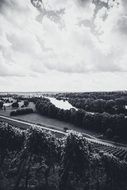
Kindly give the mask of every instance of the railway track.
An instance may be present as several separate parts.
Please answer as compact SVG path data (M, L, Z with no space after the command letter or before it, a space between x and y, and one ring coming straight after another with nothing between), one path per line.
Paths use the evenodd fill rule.
M127 147L120 145L114 145L114 144L107 141L104 141L97 138L90 136L92 135L86 135L84 132L83 135L91 144L92 148L96 150L97 151L103 151L112 154L117 157L121 159L125 159L123 158L127 157ZM8 117L4 116L0 116L0 121L1 121L7 122L13 125L18 128L25 130L29 128L33 125L33 123L25 122L27 121L22 121ZM64 136L67 135L67 132L61 131L63 130L54 129L54 126L34 124L36 127L40 127L46 130L46 131L50 131L55 134L59 138Z

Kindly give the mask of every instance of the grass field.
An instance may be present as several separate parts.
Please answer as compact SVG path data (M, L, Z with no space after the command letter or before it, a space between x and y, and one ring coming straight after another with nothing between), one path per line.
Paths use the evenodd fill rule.
M58 121L60 120L55 119L40 115L37 112L36 114L35 108L35 104L32 102L30 102L28 106L28 108L32 108L35 112L30 114L14 116L12 118L18 119L29 122L42 125L47 125L50 129L53 125L54 127L54 128L58 129L62 129L67 128L70 130L75 130L80 132L84 132L90 135L96 136L100 135L89 131L78 128L74 125L63 121ZM10 116L10 112L16 109L9 107L5 110L7 111L1 110L0 111L0 115L9 116ZM22 106L23 102L21 101L19 105L19 109Z
M25 115L20 115L12 118L17 118L25 121L32 122L38 124L42 124L49 125L49 127L53 125L54 126L56 126L54 127L58 129L60 128L64 128L73 129L77 130L77 128L73 125L69 123L57 120L57 119L48 118L48 117L40 115L37 113L33 113Z
M45 116L40 115L37 113L33 113L29 114L16 116L14 118L14 116L10 118L13 118L25 121L32 123L38 124L41 125L45 125L50 128L52 128L53 125L53 128L57 129L61 129L68 128L70 130L75 130L80 132L84 132L90 135L97 136L98 136L98 134L85 130L78 128L72 124L65 122L57 120L58 119L49 118ZM6 111L0 110L0 115L9 116L10 116L10 111L8 110Z

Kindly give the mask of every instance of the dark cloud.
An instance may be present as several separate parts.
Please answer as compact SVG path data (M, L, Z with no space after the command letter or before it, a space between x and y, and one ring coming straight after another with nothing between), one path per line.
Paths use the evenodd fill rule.
M5 0L0 0L0 9L2 7L5 2Z
M76 0L77 3L81 6L85 6L90 3L91 3L91 0Z
M119 6L119 4L118 0L106 0L108 1L100 0L92 0L92 2L95 6L93 17L93 19L95 19L98 13L102 8L106 8L107 9L107 13L106 11L105 14L104 14L102 19L105 21L106 20L108 16L108 10L109 10L115 6Z
M92 0L91 3L94 4L95 8L94 6L93 12L92 19L91 18L89 19L83 19L78 22L79 26L84 25L82 26L90 28L91 32L98 38L100 36L105 32L97 29L99 28L97 27L96 26L96 19L101 19L99 20L104 22L103 23L108 19L110 14L108 13L111 12L114 7L120 8L119 7L120 4L119 4L118 0L106 0L108 1L102 0ZM121 30L126 31L126 22L124 26L122 23L120 24ZM101 16L99 14L102 9ZM123 22L124 22L124 21L120 21ZM86 0L85 2L87 2ZM121 20L121 18L119 19Z
M114 31L117 31L121 33L122 34L127 35L127 11L126 13L127 7L127 0L121 0L122 10L123 11L118 18L117 22L114 28Z
M34 6L39 9L42 5L43 3L43 1L41 0L31 0L31 2L33 5Z
M0 13L2 13L3 15L4 11L3 10L4 6L7 6L8 4L9 3L5 0L0 0Z
M56 11L52 10L47 10L45 14L45 15L53 21L57 23L61 20L61 18L64 13L65 9L61 9Z
M40 21L42 21L43 17L45 16L49 18L51 20L56 23L60 23L65 10L64 8L57 10L50 10L46 9L44 4L42 0L31 0L32 5L35 7L36 7L40 14L37 16L37 20Z
M12 0L0 0L0 8L3 8L4 5L9 6L13 6L14 5L14 1Z

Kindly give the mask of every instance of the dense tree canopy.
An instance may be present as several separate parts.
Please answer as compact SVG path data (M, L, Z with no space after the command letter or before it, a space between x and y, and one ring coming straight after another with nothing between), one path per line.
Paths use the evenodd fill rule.
M68 190L72 189L76 190L83 189L91 190L95 189L96 190L100 189L103 190L126 190L127 186L127 162L124 160L120 160L113 155L102 152L96 152L96 150L91 147L91 145L81 134L71 131L65 137L58 139L53 134L41 129L42 128L33 126L29 129L25 131L22 131L6 123L0 123L0 143L2 148L0 150L0 186L1 190L5 190L6 189L10 190L15 189L17 190L22 189L41 189Z
M76 93L60 93L55 95L56 98L59 99L68 99L69 102L74 106L78 108L84 109L84 110L92 112L97 112L101 113L106 112L112 114L121 114L119 113L127 114L127 111L125 107L127 104L127 92L122 91L120 92L94 92Z

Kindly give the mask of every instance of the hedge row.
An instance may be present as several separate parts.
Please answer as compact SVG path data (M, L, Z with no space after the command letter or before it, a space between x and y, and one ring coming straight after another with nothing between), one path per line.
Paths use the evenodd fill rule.
M33 113L33 109L31 108L24 108L22 109L18 109L10 112L10 116L14 116L28 114Z

